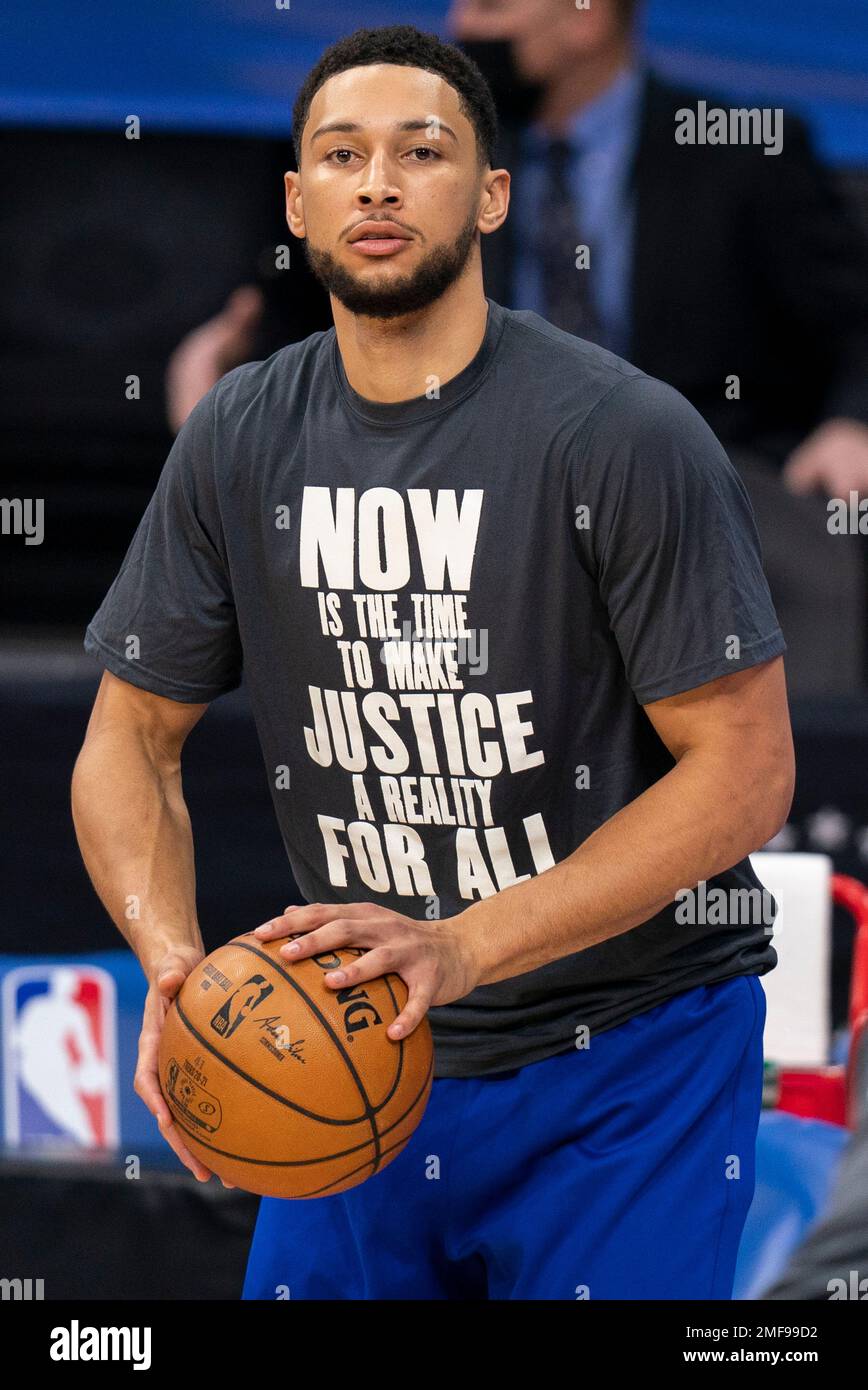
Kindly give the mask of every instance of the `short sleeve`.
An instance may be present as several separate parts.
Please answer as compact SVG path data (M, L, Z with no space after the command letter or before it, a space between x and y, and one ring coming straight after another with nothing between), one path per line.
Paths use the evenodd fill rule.
M237 687L241 682L242 652L232 591L229 580L213 470L213 390L198 403L177 436L118 573L86 631L83 647L111 672L134 685L181 702L205 703Z
M582 561L594 576L631 686L640 704L650 703L768 660L787 650L763 570L760 544L748 493L719 441L698 412L677 391L655 378L639 375L621 382L594 408L576 439L573 486L576 529Z

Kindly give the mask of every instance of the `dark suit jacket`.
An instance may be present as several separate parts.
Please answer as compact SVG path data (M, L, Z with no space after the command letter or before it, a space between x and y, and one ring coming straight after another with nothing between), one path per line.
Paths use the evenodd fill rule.
M804 124L796 118L785 117L782 153L767 156L761 146L680 145L675 142L675 112L684 106L695 110L701 94L675 88L653 75L646 81L632 178L637 210L630 294L632 341L624 356L645 371L674 385L700 410L725 444L757 446L780 459L822 419L842 414L868 423L868 250L830 175L814 156ZM517 230L508 220L498 232L481 238L486 292L498 302L511 306L512 242ZM522 177L517 155L518 127L502 127L497 166L507 168L516 182ZM740 378L740 400L727 400L726 381L733 373ZM705 94L710 107L743 104Z

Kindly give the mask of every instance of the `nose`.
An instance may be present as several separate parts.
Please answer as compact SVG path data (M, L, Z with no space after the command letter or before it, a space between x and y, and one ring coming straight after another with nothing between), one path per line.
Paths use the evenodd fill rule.
M401 206L403 199L402 191L397 180L397 169L384 150L373 153L363 172L355 194L357 205L361 208L368 209L374 206L383 206L393 209Z

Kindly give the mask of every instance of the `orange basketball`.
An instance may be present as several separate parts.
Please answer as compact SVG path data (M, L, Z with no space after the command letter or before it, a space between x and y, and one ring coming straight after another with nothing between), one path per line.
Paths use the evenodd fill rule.
M228 1182L253 1193L288 1198L310 1198L338 1193L361 1183L394 1160L409 1141L424 1112L433 1080L433 1044L427 1018L408 1036L393 1041L385 1031L406 1003L407 988L395 973L339 990L323 982L324 973L365 953L347 947L290 963L277 954L289 938L262 942L250 931L217 948L191 972L166 1014L159 1052L159 1072L162 1091L187 1146L209 1169Z

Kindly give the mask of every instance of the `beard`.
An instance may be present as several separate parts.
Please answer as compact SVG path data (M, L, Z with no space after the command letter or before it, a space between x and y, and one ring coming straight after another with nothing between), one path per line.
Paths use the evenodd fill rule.
M436 247L423 257L414 270L400 277L368 275L357 277L340 263L330 251L312 246L308 237L303 242L306 258L312 272L321 285L353 314L379 319L392 319L424 309L441 297L463 272L475 242L477 213L473 210L453 243Z

